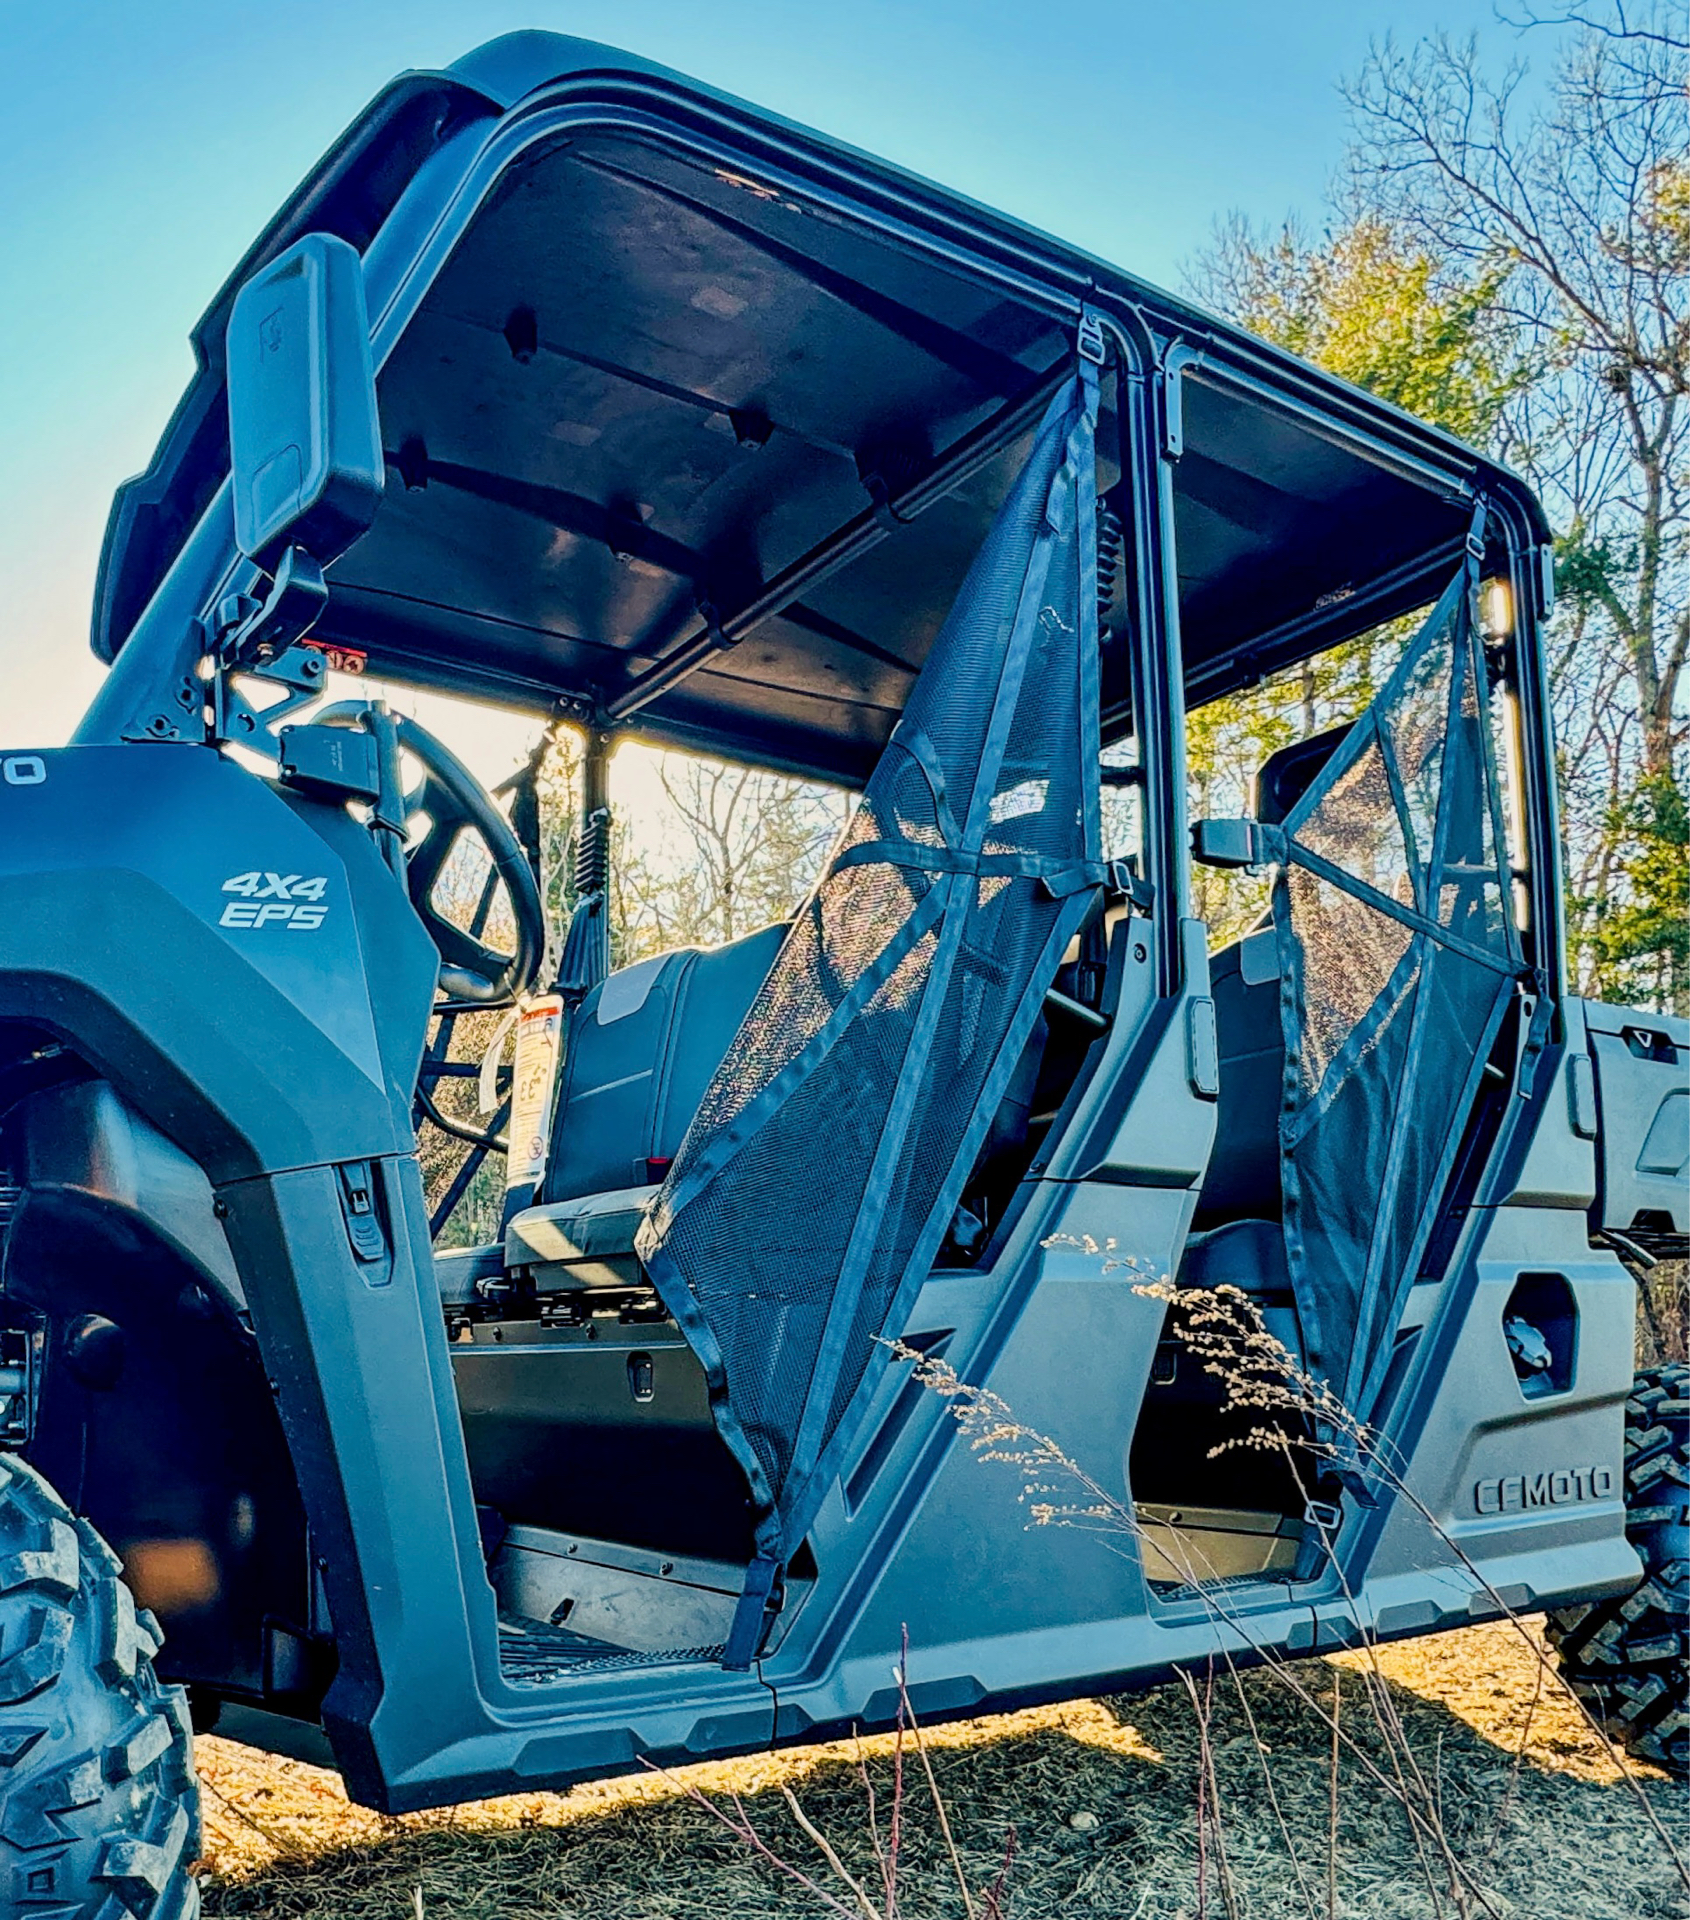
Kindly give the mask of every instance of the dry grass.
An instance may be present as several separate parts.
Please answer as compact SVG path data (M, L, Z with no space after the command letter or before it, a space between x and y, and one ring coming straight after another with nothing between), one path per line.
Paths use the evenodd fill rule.
M749 1854L682 1790L741 1794L759 1832L785 1857L828 1876L781 1798L787 1784L855 1871L875 1879L854 1748L838 1744L416 1815L387 1820L348 1804L334 1776L207 1737L198 1744L207 1792L207 1914L413 1920L419 1888L425 1920L699 1920L820 1914L819 1902ZM1540 1920L1662 1920L1684 1914L1683 1891L1633 1795L1565 1697L1538 1683L1541 1669L1506 1623L1388 1647L1377 1653L1414 1752L1440 1785L1447 1833L1498 1913ZM1133 1696L990 1717L929 1731L929 1749L972 1883L993 1879L1012 1825L1018 1836L1010 1919L1195 1920L1197 1895L1199 1730L1186 1689L1176 1683ZM1267 1751L1273 1794L1230 1676L1215 1683L1209 1742L1238 1920L1325 1915L1330 1746L1327 1730L1267 1672L1244 1676L1243 1690ZM1351 1920L1418 1920L1435 1912L1401 1810L1349 1760L1341 1762L1337 1913ZM924 1787L909 1789L901 1911L907 1920L938 1920L962 1910ZM1672 1830L1685 1830L1686 1798L1659 1775L1640 1769L1641 1783ZM861 1743L883 1805L890 1783L890 1738ZM1227 1914L1210 1865L1205 1904L1214 1920ZM1315 1692L1330 1693L1329 1671L1303 1666ZM1302 1866L1302 1892L1279 1825L1281 1816ZM1368 1655L1332 1662L1358 1670Z
M1672 1850L1690 1828L1685 1787L1620 1759L1555 1678L1537 1619L1492 1626L1240 1675L1224 1667L1137 1695L978 1719L926 1731L922 1757L887 1735L386 1820L349 1804L335 1776L208 1738L199 1743L207 1803L206 1913L426 1920L730 1920L731 1916L853 1915L885 1920L1052 1920L1089 1915L1152 1920L1685 1920L1690 1871ZM1242 1408L1319 1420L1344 1433L1435 1530L1360 1425L1263 1332L1241 1295L1185 1293L1185 1337ZM1033 1524L1081 1524L1135 1534L1134 1512L994 1395L906 1353L950 1408L976 1457L1020 1471ZM1665 1288L1646 1321L1662 1349L1683 1349L1682 1299Z

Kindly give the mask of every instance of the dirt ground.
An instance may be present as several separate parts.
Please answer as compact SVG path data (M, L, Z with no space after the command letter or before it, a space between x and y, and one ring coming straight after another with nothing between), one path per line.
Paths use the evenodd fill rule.
M1463 1912L1423 1862L1402 1810L1351 1756L1340 1761L1336 1861L1329 1860L1330 1734L1271 1672L1234 1677L1222 1670L1211 1693L1209 1733L1228 1885L1222 1886L1212 1825L1198 1861L1199 1719L1183 1686L936 1727L925 1737L975 1900L997 1875L1014 1829L1004 1920L1301 1920L1408 1920ZM381 1920L707 1920L826 1914L829 1908L720 1827L685 1791L697 1787L730 1809L734 1793L772 1850L825 1882L829 1871L783 1801L784 1784L854 1873L875 1875L857 1749L846 1743L389 1819L348 1804L335 1776L206 1736L199 1743L206 1809L206 1913ZM1690 1913L1684 1884L1637 1798L1639 1788L1682 1850L1690 1852L1690 1798L1647 1768L1624 1778L1509 1625L1396 1644L1376 1655L1412 1751L1440 1794L1446 1838L1483 1895L1466 1910L1516 1920L1666 1920ZM927 1790L912 1762L904 1816L902 1920L946 1920L964 1911ZM1329 1699L1338 1664L1343 1716L1374 1752L1359 1654L1293 1669L1310 1691ZM890 1739L861 1743L884 1823L891 1787Z

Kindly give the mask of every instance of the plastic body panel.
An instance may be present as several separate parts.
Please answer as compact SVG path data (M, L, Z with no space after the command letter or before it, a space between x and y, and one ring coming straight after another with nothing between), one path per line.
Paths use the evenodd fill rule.
M200 1167L119 1099L107 1081L77 1081L31 1097L16 1120L18 1154L15 1171L36 1208L50 1200L67 1209L97 1210L102 1217L121 1220L130 1233L158 1240L185 1265L193 1284L215 1295L229 1313L244 1317L245 1299L233 1258L214 1210L212 1187Z
M1634 1365L1635 1289L1617 1259L1590 1248L1587 1212L1596 1184L1596 1146L1576 1128L1571 1074L1586 1042L1580 1002L1563 1007L1562 1031L1508 1096L1491 1159L1443 1276L1415 1287L1398 1340L1402 1359L1395 1394L1383 1411L1382 1457L1397 1462L1409 1499L1396 1495L1388 1480L1380 1505L1352 1518L1339 1549L1364 1576L1356 1600L1334 1591L1316 1605L1321 1645L1355 1640L1357 1617L1386 1637L1618 1591L1635 1582L1639 1565L1623 1531L1623 1412ZM1568 1391L1541 1398L1525 1393L1510 1361L1501 1321L1521 1274L1559 1274L1577 1303L1576 1358Z
M171 1247L162 1299L135 1256L103 1259L103 1291L88 1291L68 1269L65 1240L88 1233L30 1197L9 1246L4 1301L49 1317L47 1376L31 1456L75 1498L89 1495L75 1463L95 1427L115 1471L91 1510L117 1540L157 1521L132 1503L172 1484L189 1500L218 1491L218 1478L189 1465L197 1451L242 1447L303 1511L312 1563L267 1572L255 1597L301 1628L332 1625L335 1672L321 1719L353 1791L375 1804L414 1805L628 1763L639 1749L694 1755L767 1737L766 1692L753 1680L696 1683L710 1711L645 1687L649 1711L635 1742L620 1687L604 1685L565 1733L556 1707L504 1683L407 1110L438 963L399 886L346 812L288 798L206 749L129 746L49 752L40 785L0 788L0 1022L56 1037L200 1169L228 1240L253 1327L215 1367L257 1420L243 1425L169 1355L179 1333L166 1307L182 1287L181 1247ZM159 1397L128 1399L133 1427L113 1418L122 1394L91 1404L62 1358L67 1316L110 1315L153 1364ZM222 927L226 880L252 871L324 878L325 920L297 935L282 924ZM214 1647L188 1623L179 1634L187 1676L247 1695L261 1691L262 1641ZM342 1215L338 1163L371 1164L387 1254L373 1264L358 1257ZM174 1538L211 1535L210 1520L164 1516ZM118 1462L150 1449L158 1477L117 1473ZM205 1626L237 1626L233 1581Z
M209 750L134 746L46 752L41 785L4 787L0 866L5 905L0 956L5 978L3 1015L74 1033L79 1051L139 1114L198 1162L214 1185L274 1169L410 1151L409 1099L436 962L431 948L369 842L342 811L283 802L271 789ZM237 902L224 885L253 871L324 880L323 918L317 927L295 928L284 909L257 926L219 925ZM213 1020L208 1009L243 1011Z
M676 1329L669 1324L552 1329L535 1322L481 1323L450 1349L475 1491L504 1521L708 1558L749 1557L748 1493L743 1476L714 1431L702 1368Z
M1503 1605L1523 1614L1595 1591L1619 1591L1636 1581L1638 1563L1624 1536L1623 1409L1633 1378L1634 1283L1613 1256L1588 1249L1579 1212L1508 1206L1481 1213L1464 1266L1446 1282L1448 1359L1425 1383L1428 1402L1403 1475L1444 1536L1483 1574L1482 1584L1460 1561L1428 1579L1428 1563L1449 1555L1444 1542L1409 1501L1394 1501L1369 1564L1364 1615L1383 1636L1418 1632L1500 1615ZM1572 1287L1578 1313L1577 1364L1569 1391L1539 1399L1525 1396L1511 1366L1502 1327L1504 1309L1520 1272L1563 1274ZM1324 1638L1333 1639L1345 1608L1329 1603Z
M346 815L294 802L200 749L126 748L52 754L45 786L0 796L0 1017L46 1022L92 1061L153 1128L172 1137L212 1174L262 1363L239 1378L273 1382L273 1399L322 1582L339 1664L323 1719L354 1792L400 1808L629 1767L641 1752L680 1760L887 1718L896 1710L885 1667L907 1622L917 1707L947 1715L1145 1679L1214 1648L1311 1645L1319 1598L1279 1583L1239 1596L1235 1624L1154 1602L1131 1554L1071 1528L1027 1529L1017 1479L958 1448L944 1403L892 1375L811 1535L818 1576L759 1678L677 1666L520 1689L504 1681L417 1175L397 1103L425 1016L434 959L389 876ZM920 1296L911 1331L950 1331L952 1359L1126 1493L1125 1459L1163 1315L1136 1287L1177 1263L1214 1127L1214 1106L1191 1090L1183 999L1208 985L1192 940L1188 984L1170 999L1148 992L1148 959L1126 966L1114 1030L1063 1134L1085 1166L1038 1180L989 1269L936 1275ZM1481 1287L1447 1281L1451 1335L1490 1341L1484 1367L1448 1359L1429 1378L1414 1471L1435 1503L1447 1487L1524 1471L1552 1420L1581 1458L1618 1445L1618 1345L1630 1298L1582 1248L1584 1190L1555 1206L1492 1208L1497 1219L1540 1219L1550 1236L1487 1251ZM1525 1264L1568 1270L1583 1313L1576 1408L1538 1402L1527 1419L1484 1304ZM320 860L347 925L304 960L216 928L229 873ZM1617 1505L1575 1501L1536 1521L1534 1595L1612 1587L1628 1568ZM1380 1559L1383 1629L1406 1631L1473 1578L1365 1539L1361 1522L1352 1566ZM335 1160L377 1160L391 1260L373 1272L355 1256L340 1215ZM1520 1100L1517 1132L1570 1123L1565 1101ZM42 1463L62 1473L73 1426L48 1405ZM1498 1579L1522 1551L1506 1528L1477 1539ZM129 907L119 939L106 938L89 901ZM1589 1143L1564 1163L1589 1180ZM198 823L194 836L161 831L164 818ZM51 1272L47 1242L28 1264ZM16 1240L8 1292L23 1274Z
M1690 1233L1690 1021L1678 1017L1587 1002L1584 1013L1594 1071L1600 1130L1600 1190L1592 1223L1604 1229L1684 1240Z

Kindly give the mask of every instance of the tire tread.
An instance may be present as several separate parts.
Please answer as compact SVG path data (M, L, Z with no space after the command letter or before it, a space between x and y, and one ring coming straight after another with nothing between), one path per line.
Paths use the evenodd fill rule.
M116 1555L87 1522L71 1514L36 1472L16 1456L0 1455L0 1920L193 1920L201 1902L190 1869L201 1845L198 1793L184 1691L160 1683L152 1664L163 1638L155 1618L135 1605Z
M1626 1406L1624 1482L1627 1490L1627 1537L1643 1559L1643 1579L1631 1592L1603 1601L1559 1609L1548 1615L1547 1632L1565 1678L1619 1745L1672 1773L1690 1776L1690 1563L1686 1557L1686 1525L1690 1506L1690 1365L1670 1363L1640 1374Z

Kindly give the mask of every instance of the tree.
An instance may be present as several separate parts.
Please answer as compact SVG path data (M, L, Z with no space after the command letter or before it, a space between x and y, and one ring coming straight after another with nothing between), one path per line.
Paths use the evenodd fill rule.
M845 796L838 791L708 759L668 752L656 760L662 804L613 803L611 834L611 960L619 967L678 945L714 946L790 914L808 891L844 818ZM551 982L575 906L574 859L580 824L583 746L579 732L561 725L550 730L534 767L548 955L538 981ZM503 1162L489 1159L470 1181L441 1244L476 1245L496 1233L503 1199ZM461 925L469 926L491 867L484 846L468 837L459 843L436 891L437 902ZM426 1191L431 1208L450 1190L471 1148L436 1128L426 1128L420 1145ZM495 1040L508 1047L501 1014L468 1013L453 1023L448 1059L475 1066ZM482 1126L473 1078L442 1079L434 1093L441 1110L464 1124ZM487 928L495 937L511 918L502 899Z
M1509 327L1496 318L1494 277L1456 273L1364 208L1338 220L1326 236L1313 240L1293 222L1264 235L1237 217L1225 221L1189 275L1198 295L1257 333L1470 440L1494 437L1509 399L1529 378ZM1377 628L1269 678L1256 688L1207 703L1188 716L1187 753L1192 815L1236 813L1246 805L1251 778L1272 752L1352 718L1372 699L1416 623L1412 618ZM1256 919L1268 900L1265 881L1201 867L1194 872L1194 905L1218 943L1234 938Z
M668 752L656 757L660 803L612 803L611 912L612 963L619 966L679 945L718 945L791 914L812 885L845 817L845 796L839 791L699 756ZM573 860L579 825L581 750L578 735L559 728L539 771L543 888L554 957L560 949L574 904Z
M1197 266L1198 290L1247 325L1526 470L1555 522L1559 612L1548 639L1560 761L1568 922L1577 987L1591 995L1660 994L1682 1010L1689 994L1668 903L1685 895L1690 852L1670 827L1685 737L1684 673L1690 641L1690 124L1686 32L1658 5L1637 16L1598 0L1551 19L1533 15L1518 24L1562 35L1548 91L1529 95L1521 63L1490 81L1473 44L1433 38L1405 51L1387 40L1349 90L1357 128L1336 229L1316 244L1292 226L1267 238L1232 220Z
M1569 598L1601 613L1624 648L1634 686L1644 775L1671 780L1686 728L1678 700L1690 639L1690 111L1690 41L1681 10L1650 3L1636 16L1616 4L1584 6L1546 22L1568 31L1544 104L1522 102L1525 67L1517 62L1496 82L1483 73L1475 43L1433 38L1404 53L1388 41L1373 54L1350 92L1358 136L1351 167L1355 188L1417 243L1493 282L1497 309L1533 347L1541 371L1516 419L1518 447L1563 529L1557 577Z
M790 915L811 887L844 819L844 796L834 790L703 757L666 752L659 764L659 781L679 840L678 857L647 852L643 858L625 859L619 909L630 940L654 951L678 944L717 945Z
M1388 44L1375 52L1351 93L1358 127L1352 187L1453 261L1497 277L1497 310L1534 357L1535 378L1505 409L1510 452L1537 485L1557 526L1558 616L1552 664L1566 822L1568 920L1578 985L1591 994L1655 996L1682 1010L1688 993L1667 902L1684 897L1690 854L1671 828L1686 729L1683 698L1690 619L1690 44L1681 16L1655 4L1638 13L1596 0L1555 17L1527 15L1523 26L1559 28L1563 39L1546 98L1532 106L1518 62L1494 83L1482 71L1473 45L1433 39L1406 53Z
M1223 223L1215 241L1196 263L1192 277L1200 294L1251 330L1469 441L1486 444L1496 432L1507 398L1526 384L1530 373L1515 351L1512 329L1500 323L1495 306L1502 276L1490 267L1464 277L1367 207L1359 207L1318 244L1289 221L1277 234L1263 236L1236 215Z
M1612 825L1609 843L1627 847L1623 889L1613 889L1594 918L1590 937L1608 994L1618 999L1682 1007L1690 995L1690 808L1679 785L1661 776L1646 776Z

